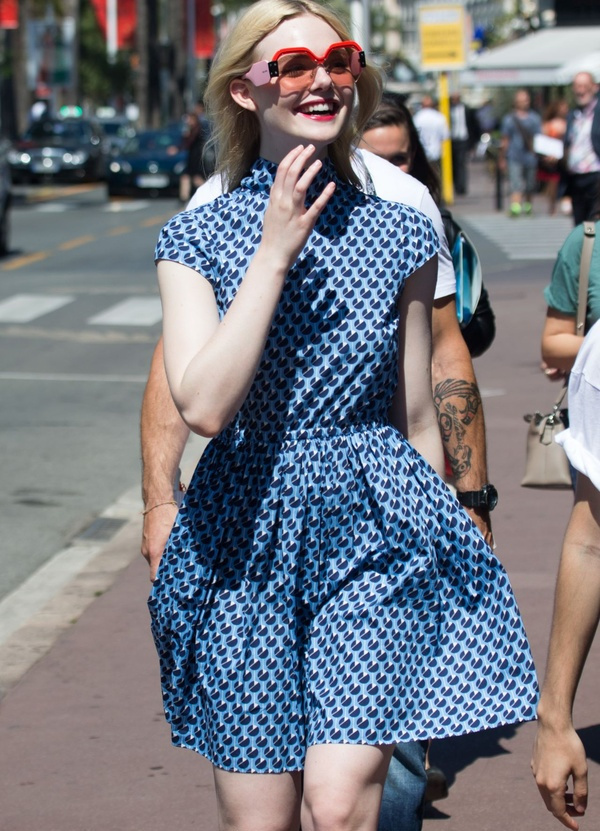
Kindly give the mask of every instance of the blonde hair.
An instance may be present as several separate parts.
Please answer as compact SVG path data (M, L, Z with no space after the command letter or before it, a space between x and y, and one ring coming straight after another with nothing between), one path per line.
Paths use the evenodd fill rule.
M232 98L229 90L231 82L245 74L251 68L255 46L285 20L307 14L319 17L334 29L341 40L351 39L347 28L332 9L313 0L259 0L246 11L222 43L213 62L204 100L213 123L213 139L216 145L217 165L227 191L237 187L259 155L260 139L259 123L255 113L239 107ZM382 87L381 76L375 68L367 66L362 71L356 83L358 102L342 132L328 148L328 154L339 176L344 180L358 186L359 182L351 166L351 153L364 126L379 103Z

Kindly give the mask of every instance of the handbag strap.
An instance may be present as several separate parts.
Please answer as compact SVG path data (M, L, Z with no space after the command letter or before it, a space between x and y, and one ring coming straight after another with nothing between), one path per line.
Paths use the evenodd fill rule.
M579 277L578 303L575 334L583 336L585 332L585 325L587 309L587 303L589 276L591 261L595 238L595 222L584 222L584 232L581 255Z
M567 392L568 388L568 384L566 382L559 396L555 402L553 406L553 414L555 415L560 407Z

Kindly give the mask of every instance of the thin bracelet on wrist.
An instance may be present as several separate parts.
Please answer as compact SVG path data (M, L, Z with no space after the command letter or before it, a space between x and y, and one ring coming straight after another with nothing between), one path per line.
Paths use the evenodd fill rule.
M172 505L176 507L179 507L177 502L174 500L167 500L169 501L160 502L142 511L141 514L144 516L152 511L156 508L166 505Z

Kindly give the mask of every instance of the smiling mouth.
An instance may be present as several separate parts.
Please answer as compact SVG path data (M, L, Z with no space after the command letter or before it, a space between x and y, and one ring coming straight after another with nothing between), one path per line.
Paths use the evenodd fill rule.
M320 102L308 103L297 108L297 112L304 115L315 116L333 116L339 111L339 104L335 101Z

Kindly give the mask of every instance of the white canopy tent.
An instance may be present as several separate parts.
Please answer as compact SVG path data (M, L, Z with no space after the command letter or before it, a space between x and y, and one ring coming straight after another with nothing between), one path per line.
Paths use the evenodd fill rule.
M463 80L466 84L490 87L497 86L552 86L569 84L578 71L589 71L600 81L600 26L584 27L559 27L543 29L516 40L474 56L468 69L463 74Z

